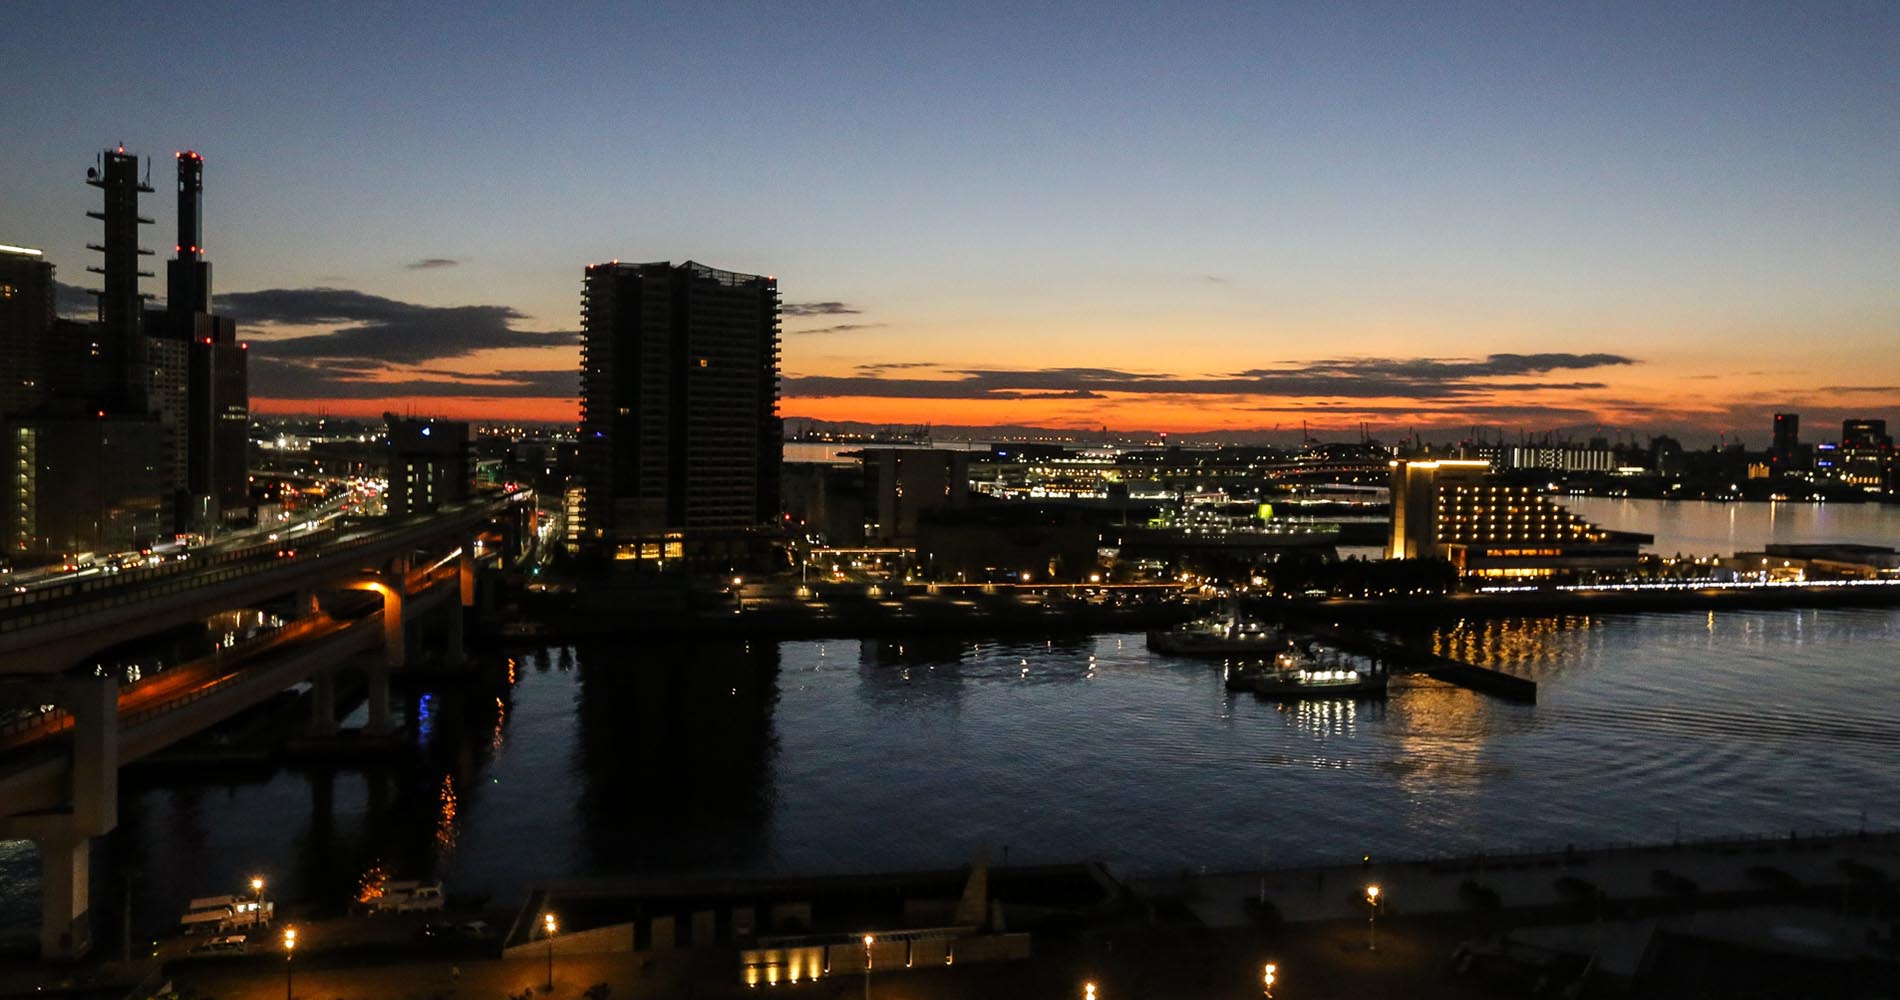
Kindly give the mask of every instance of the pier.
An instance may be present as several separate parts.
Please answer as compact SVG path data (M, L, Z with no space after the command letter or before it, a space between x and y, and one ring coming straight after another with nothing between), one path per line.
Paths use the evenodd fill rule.
M1395 667L1425 674L1436 679L1513 702L1536 703L1537 685L1535 681L1378 637L1364 631L1303 619L1295 623L1298 629L1342 650L1371 658L1379 668L1389 670Z

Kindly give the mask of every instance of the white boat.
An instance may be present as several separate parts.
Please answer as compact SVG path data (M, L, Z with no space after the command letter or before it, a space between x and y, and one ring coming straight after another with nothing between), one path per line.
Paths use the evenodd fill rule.
M1278 654L1268 669L1238 669L1230 674L1226 683L1229 690L1249 690L1262 697L1287 699L1354 696L1383 697L1387 686L1387 676L1384 672L1358 669L1337 652L1322 656L1289 644L1287 649Z

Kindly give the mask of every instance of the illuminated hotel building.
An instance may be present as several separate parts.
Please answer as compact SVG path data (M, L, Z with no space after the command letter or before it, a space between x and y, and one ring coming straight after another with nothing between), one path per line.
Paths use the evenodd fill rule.
M1502 483L1491 479L1489 462L1459 460L1419 461L1392 461L1392 526L1388 556L1392 558L1446 559L1470 576L1514 578L1568 576L1579 572L1624 570L1635 567L1639 546L1651 536L1601 529L1552 501L1541 488Z

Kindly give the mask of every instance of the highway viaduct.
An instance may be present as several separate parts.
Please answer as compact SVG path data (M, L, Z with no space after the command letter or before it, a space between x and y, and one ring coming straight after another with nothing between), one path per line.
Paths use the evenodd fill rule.
M462 660L463 612L475 602L478 537L500 533L503 542L480 553L511 561L531 535L531 494L518 493L466 502L422 517L359 526L237 559L207 560L185 571L127 575L123 582L72 589L39 600L0 600L0 708L55 707L15 719L10 731L0 732L0 839L31 839L40 852L42 881L40 944L43 959L78 958L91 949L90 852L92 841L117 827L118 767L190 737L301 682L311 682L312 730L334 733L336 672L346 661L366 661L369 735L386 735L391 725L389 673L405 665L409 627L423 616L447 615L445 661ZM155 673L124 687L116 677L96 676L89 659L114 646L204 619L223 611L286 601L293 610L291 623L254 645ZM334 620L318 611L319 592L363 589L380 595L381 609L354 620Z

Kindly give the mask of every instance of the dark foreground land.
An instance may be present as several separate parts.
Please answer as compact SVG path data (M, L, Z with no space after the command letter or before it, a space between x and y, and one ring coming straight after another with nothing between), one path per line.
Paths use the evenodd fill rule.
M1850 833L1539 854L1211 874L1188 873L1116 884L1110 899L1083 915L1010 921L1010 929L1033 934L1033 958L1017 961L875 972L868 993L879 998L1082 998L1091 982L1099 999L1262 996L1261 968L1272 961L1279 972L1273 996L1285 998L1583 996L1694 997L1879 997L1900 995L1894 920L1900 912L1900 836ZM532 949L504 961L496 941L424 946L412 934L430 914L371 921L352 916L304 922L291 983L279 950L218 959L178 959L104 977L123 981L153 971L179 995L214 1000L457 1000L480 998L863 996L866 978L852 971L794 984L745 986L734 947L555 955L551 966ZM0 982L0 996L128 996L124 987L87 991L81 984L97 970L13 969ZM1380 884L1383 903L1373 926L1364 896L1366 884ZM449 914L507 925L521 913Z

